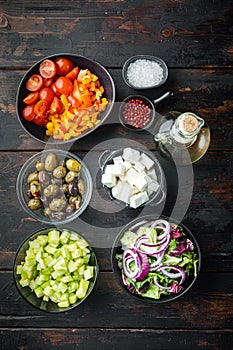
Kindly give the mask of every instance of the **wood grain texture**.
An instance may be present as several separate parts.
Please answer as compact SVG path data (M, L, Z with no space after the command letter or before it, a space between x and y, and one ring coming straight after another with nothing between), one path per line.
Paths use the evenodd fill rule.
M2 53L0 60L0 66L14 66L31 64L34 60L53 53L64 52L72 52L91 57L106 65L120 67L129 55L140 53L158 55L165 59L171 67L216 66L232 66L232 3L228 0L222 3L211 0L205 1L197 0L194 10L192 0L146 1L138 1L133 2L123 1L112 2L108 1L84 1L74 2L66 1L59 4L54 1L49 2L43 1L20 1L2 2L2 25L1 29Z
M193 287L186 295L175 301L168 303L154 305L135 299L119 285L112 272L101 272L96 285L92 293L86 301L73 310L65 313L54 315L38 311L31 306L19 296L15 288L11 272L1 272L1 307L0 311L1 317L1 327L11 327L13 322L14 327L33 328L45 327L54 328L60 327L97 328L142 328L140 329L152 328L157 330L166 328L173 329L217 329L226 328L230 329L232 326L232 309L233 305L232 290L232 273L201 273Z
M112 349L116 350L129 349L140 350L144 348L156 350L180 350L187 349L192 350L203 349L207 350L211 349L226 350L231 350L232 339L232 335L231 331L222 329L217 331L203 330L199 330L187 331L182 329L176 330L165 330L147 329L142 331L141 329L131 329L127 330L123 329L81 329L74 328L56 329L40 329L42 330L17 328L13 330L0 330L1 340L1 344L3 349L8 345L8 349L23 350L31 350L31 343L34 350L48 349L65 350L74 350L78 349L83 350L87 349L106 350Z

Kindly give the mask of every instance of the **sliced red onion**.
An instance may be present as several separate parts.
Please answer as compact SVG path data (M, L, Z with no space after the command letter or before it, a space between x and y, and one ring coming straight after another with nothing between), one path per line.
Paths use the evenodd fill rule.
M168 286L168 287L162 285L158 283L156 275L153 280L154 284L158 287L163 290L168 290L172 287Z
M123 252L122 261L123 267L123 271L125 275L135 281L140 281L144 279L148 275L149 269L149 262L146 254L144 253L139 252L137 249L133 248L129 248ZM135 266L134 271L131 270L130 265L134 260Z
M154 271L156 270L158 266L160 266L162 260L164 256L164 252L163 252L159 254L155 257L156 259L156 261L154 263L150 264L150 271Z
M181 278L179 284L182 284L186 278L186 274L184 270L180 267L171 265L162 265L158 267L157 270L161 270L161 271L165 277L167 277L173 279ZM169 269L177 271L178 272L174 273L167 271Z

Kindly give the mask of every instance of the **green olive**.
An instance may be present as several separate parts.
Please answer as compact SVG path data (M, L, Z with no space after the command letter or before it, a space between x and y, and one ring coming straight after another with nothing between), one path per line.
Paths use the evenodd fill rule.
M37 171L40 171L45 169L45 163L40 161L37 161L36 166Z
M35 197L39 197L40 193L40 185L38 181L32 181L30 184L30 190L31 194Z
M46 158L45 161L45 170L47 171L51 171L49 172L53 171L53 170L57 165L57 159L55 154L53 153L49 153Z
M53 171L53 176L59 179L65 177L67 172L66 168L60 165L61 166L57 166Z
M51 215L51 211L49 207L46 207L43 212L45 213L43 214L47 217L50 217Z
M29 199L28 206L31 210L36 210L40 208L42 206L41 202L39 198L34 198L30 200Z
M77 172L80 171L81 167L81 164L76 160L71 158L66 161L66 166L68 169L68 170Z
M59 191L59 186L56 184L51 184L47 186L44 190L44 195L47 197L55 196Z
M38 172L35 171L35 172L30 173L28 177L27 182L30 183L33 181L38 181Z
M78 188L81 195L84 195L85 191L85 185L83 180L81 178L78 182Z
M79 173L78 172L70 171L66 174L65 179L65 181L68 183L74 181L74 179L78 177Z
M49 208L53 211L61 211L65 208L66 204L66 200L62 198L54 198L50 203Z

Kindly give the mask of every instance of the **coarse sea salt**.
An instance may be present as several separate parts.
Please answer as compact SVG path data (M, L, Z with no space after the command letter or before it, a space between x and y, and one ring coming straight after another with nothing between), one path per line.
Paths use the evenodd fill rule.
M163 77L163 69L157 62L146 59L138 59L134 62L130 63L126 73L127 78L130 84L134 86L140 88L144 88L156 85L160 83L162 81Z

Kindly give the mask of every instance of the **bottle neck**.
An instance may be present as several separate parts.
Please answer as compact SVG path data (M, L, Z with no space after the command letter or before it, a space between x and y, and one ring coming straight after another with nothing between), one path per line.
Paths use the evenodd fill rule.
M194 114L189 112L180 115L174 122L170 131L171 137L177 142L181 144L187 145L187 144L191 145L196 139L197 135L199 132L204 122L203 119L200 118Z

